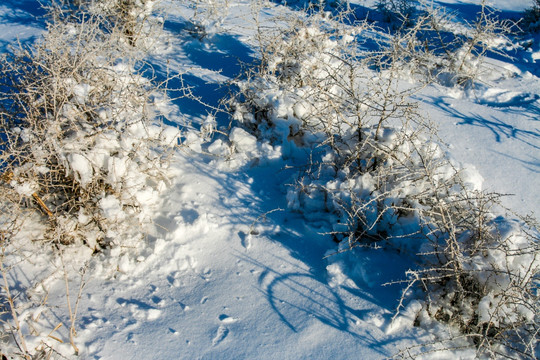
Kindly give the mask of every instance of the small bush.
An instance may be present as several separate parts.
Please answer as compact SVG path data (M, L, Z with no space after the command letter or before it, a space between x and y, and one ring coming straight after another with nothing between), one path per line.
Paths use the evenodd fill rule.
M142 70L150 68L141 60L148 42L141 34L148 35L149 25L145 20L152 1L129 1L107 2L112 8L91 8L106 2L79 1L77 12L64 4L54 2L49 9L50 22L45 35L32 46L16 48L0 57L0 302L0 322L5 333L11 333L10 339L0 339L2 348L9 356L27 359L47 358L79 353L75 343L77 310L84 286L84 263L92 254L109 248L111 257L124 256L127 249L139 250L152 223L153 210L159 201L159 194L168 184L168 159L177 140L179 130L162 125L159 107L167 100L166 91ZM50 261L46 276L64 278L67 308L65 314L56 308L51 318L47 303L48 288L40 274L30 274L46 259ZM12 279L14 273L21 269L30 273L27 283L19 283ZM113 14L116 6L127 6L130 11ZM69 293L74 281L80 287L77 294ZM29 314L32 306L40 309L37 318ZM33 292L32 286L43 288L44 298L40 299L40 291ZM63 259L66 252L77 255L70 259Z
M407 29L397 32L392 38L390 44L380 57L377 66L384 67L390 66L401 69L403 75L407 75L416 80L427 83L435 82L448 87L458 86L462 88L473 87L475 82L479 80L484 72L494 71L483 66L485 57L489 52L496 53L502 56L507 56L501 47L511 42L507 36L514 31L515 25L512 21L498 19L494 11L482 2L481 8L473 22L458 26L453 16L438 8L426 8L421 15L415 18L414 24Z
M101 29L106 32L115 32L117 35L122 34L117 40L123 40L133 47L137 47L140 49L149 49L157 34L156 29L158 25L161 26L161 22L159 18L151 15L158 0L53 0L51 5L48 6L50 15L54 18L53 21L64 21L71 16L76 16L82 12L95 18L99 16Z
M376 4L376 8L383 16L383 20L391 25L394 30L401 29L408 27L412 25L414 21L414 17L416 13L416 8L411 0L379 0Z
M431 318L447 323L458 329L460 334L477 348L477 353L491 357L504 356L515 356L519 358L536 358L539 327L538 319L539 303L537 278L540 270L540 261L538 225L533 219L511 221L502 217L495 217L491 211L499 204L499 195L463 189L451 196L433 196L429 203L417 208L421 221L422 233L428 240L422 247L422 269L409 272L409 286L418 285L425 291L426 300L418 315L419 323Z
M535 0L533 6L530 8L525 10L523 14L522 26L525 31L532 32L536 32L540 31L540 0Z
M11 218L19 216L29 208L41 212L49 226L47 236L52 242L67 244L83 241L94 250L112 245L124 234L123 246L128 246L130 236L140 237L139 228L150 220L145 209L153 194L161 188L165 177L167 143L172 141L157 119L152 100L159 95L151 81L136 73L136 62L126 56L129 52L114 32L104 31L101 17L84 14L75 22L70 21L53 23L42 41L33 48L19 49L3 57L0 66L2 109L0 116L1 150L0 157L2 202L9 202Z

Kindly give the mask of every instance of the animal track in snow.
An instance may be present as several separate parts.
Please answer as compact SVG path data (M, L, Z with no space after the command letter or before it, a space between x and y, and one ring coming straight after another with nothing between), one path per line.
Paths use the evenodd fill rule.
M181 285L181 281L179 278L181 274L181 273L176 271L167 276L167 280L172 287L180 287Z
M230 324L235 322L239 319L233 318L225 314L220 314L218 318L223 324Z
M238 234L239 238L240 238L242 247L244 247L246 250L251 248L251 235L249 234L247 234L242 231L241 230Z
M226 324L230 324L234 323L239 320L230 316L226 314L222 314L218 316L219 321L222 323L218 328L215 336L212 341L213 346L215 346L222 342L228 335L231 331L224 325Z
M204 280L209 281L211 277L212 270L210 268L206 268L198 275Z
M215 336L212 341L213 346L215 346L219 344L227 337L229 333L229 329L222 325L220 325Z

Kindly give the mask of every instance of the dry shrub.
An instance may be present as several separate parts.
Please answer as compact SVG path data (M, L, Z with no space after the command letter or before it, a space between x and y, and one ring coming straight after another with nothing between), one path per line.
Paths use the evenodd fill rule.
M121 233L131 233L149 221L145 211L153 196L163 184L167 144L172 138L164 136L164 128L160 126L152 103L158 91L153 83L136 72L137 61L129 57L129 51L114 33L103 30L101 17L84 14L75 22L69 21L52 23L42 41L32 48L21 48L3 57L0 66L2 106L0 115L1 151L0 157L2 201L10 203L11 211L3 216L18 216L29 208L41 212L50 229L47 236L54 242L67 244L82 240L94 250L107 245Z
M81 12L88 14L93 17L99 17L102 30L106 32L113 32L123 35L116 40L123 40L132 47L150 49L158 30L162 25L162 19L153 15L153 11L156 4L160 0L53 0L49 6L49 14L53 17L53 21L63 21L72 16L79 17Z
M127 248L140 248L152 221L153 208L159 203L159 195L168 183L168 159L177 141L178 130L162 125L158 109L161 103L167 101L166 90L147 76L149 67L142 61L143 51L135 47L139 42L129 37L124 23L115 24L103 14L83 11L72 13L55 3L50 9L51 22L43 38L31 46L19 46L0 58L0 272L2 277L0 319L5 331L12 334L10 341L2 342L2 350L25 359L46 358L67 353L79 353L75 341L78 304L84 287L84 273L79 274L75 263L88 260L91 253L109 249L112 257L125 254ZM49 317L47 277L59 275L64 280L67 308L65 313L55 310L53 319ZM44 274L31 275L26 283L14 282L17 272L35 273L46 259L51 262ZM28 316L33 306L40 309L38 317ZM74 256L63 263L65 250ZM78 284L78 292L69 289Z
M426 298L417 315L417 324L429 326L429 318L449 324L458 330L459 340L453 343L450 338L423 348L447 350L456 344L476 346L478 356L499 357L536 358L539 328L538 318L539 310L538 278L540 263L538 224L534 219L513 214L513 218L493 215L503 212L499 194L483 192L469 187L456 170L457 176L444 180L438 190L406 198L414 210L423 243L419 252L421 268L408 271L408 284L399 305L411 299L410 289L416 286L424 290ZM433 178L431 173L426 171L428 177Z
M407 74L414 79L426 83L435 82L444 86L472 87L484 75L496 70L484 66L486 55L491 52L508 58L505 48L511 41L508 36L517 28L515 23L509 20L503 20L499 19L495 10L489 7L483 0L474 21L469 22L462 20L458 21L454 15L448 13L442 8L432 5L423 8L419 15L414 19L414 24L406 28L402 28L390 38L390 45L383 51L377 66L384 68L389 66L401 69L403 74Z
M319 223L331 221L331 235L347 249L359 246L396 248L416 257L421 268L409 273L408 290L418 285L424 291L425 299L417 324L422 325L421 317L447 323L458 329L467 346L476 348L479 355L507 356L513 352L524 357L534 357L538 338L538 241L537 224L529 220L514 221L492 215L501 212L498 194L481 192L476 172L461 167L448 159L435 134L434 126L426 121L409 97L415 91L400 80L405 62L428 81L440 80L444 73L451 73L451 84L465 86L477 79L480 61L497 37L502 25L491 17L484 6L475 27L465 34L454 34L450 45L436 35L442 33L434 19L438 14L427 15L417 26L396 35L391 50L373 53L362 49L360 38L373 36L374 29L364 23L348 27L322 13L288 20L280 19L276 32L265 31L258 34L261 50L261 66L239 85L241 93L233 102L234 117L261 140L288 150L285 156L298 158L309 152L309 163L303 165L287 195L290 208L303 212L307 220ZM427 29L432 32L434 42L425 47L417 41L420 33ZM402 303L409 300L410 293L405 291Z
M540 0L534 0L532 7L526 9L523 13L523 18L521 26L525 31L532 32L536 32L540 31Z

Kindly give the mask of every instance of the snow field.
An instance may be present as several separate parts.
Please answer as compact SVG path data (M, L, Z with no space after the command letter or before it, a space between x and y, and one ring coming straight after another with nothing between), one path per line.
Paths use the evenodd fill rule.
M418 156L430 154L437 164L435 176L439 183L458 178L459 185L449 193L457 199L463 189L480 190L486 184L497 189L515 189L522 209L537 211L534 150L538 147L538 133L533 121L538 107L538 75L506 64L507 75L482 79L496 84L471 90L431 85L416 95L432 119L440 123L439 136L451 146L449 152L426 136L409 129L403 141L399 120L379 129L373 122L362 128L369 142L366 151L376 149L376 156L364 160L384 159L392 171L385 178L369 172L359 175L348 170L336 172L331 164L340 164L339 151L349 152L354 125L339 129L338 117L326 111L323 100L347 97L338 86L329 89L325 99L308 87L286 87L277 76L323 79L339 67L337 48L354 40L346 30L338 40L313 41L310 53L297 64L282 64L288 53L272 58L268 77L246 84L243 91L252 92L256 107L267 109L267 119L238 102L231 129L193 102L171 102L156 94L153 109L178 127L146 126L141 122L95 136L94 146L89 150L81 143L72 144L63 156L81 187L89 186L95 174L104 172L109 185L123 184L112 194L98 196L97 211L113 225L105 234L111 243L92 256L101 236L86 233L88 246L64 247L60 258L47 244L38 243L46 229L30 216L5 257L11 283L20 295L16 301L28 348L59 358L75 357L72 339L80 358L113 359L241 359L316 359L389 358L405 348L419 358L460 358L473 358L479 354L457 330L434 320L419 289L410 289L399 315L393 315L404 284L382 285L402 281L407 270L417 270L417 252L426 249L425 239L403 237L419 230L421 203L412 204L406 217L378 205L393 206L406 197L431 193L430 183L423 178L408 178L400 168L413 169L421 163ZM209 10L194 15L191 7L169 2L164 36L150 42L158 47L149 55L157 69L174 66L197 94L213 98L214 85L228 79L242 50L256 52L250 31L251 2L239 1L222 8L211 2ZM506 311L509 322L538 315L528 307L504 302L504 293L513 280L504 271L511 267L525 283L530 277L530 267L538 264L535 254L520 252L530 246L517 222L492 217L504 247L488 247L463 263L490 291L466 310L476 312L480 322L498 321L493 309ZM376 239L384 231L393 243L391 247L349 249L347 234L351 223L345 207L352 203L362 212L365 237ZM174 145L183 140L160 170L145 167L146 143ZM302 42L325 37L321 29L309 28L298 31L299 38L281 45L301 51ZM93 88L78 83L71 88L76 104L87 102ZM338 145L328 146L328 133L317 114L341 131ZM18 195L30 197L38 186L29 182L14 182L13 187ZM261 18L291 11L281 6L264 4ZM319 161L318 176L300 176L307 163ZM450 291L443 288L432 305L446 307ZM138 211L126 211L125 198L137 200ZM86 225L92 215L81 210L75 220ZM131 223L133 219L144 224L144 239ZM520 182L500 175L501 171L518 174ZM189 21L202 26L186 36ZM387 148L398 150L396 158L385 158ZM69 332L76 305L75 334ZM128 79L132 69L116 69ZM212 134L212 130L228 131L228 136ZM66 218L64 228L74 225L72 219ZM125 112L126 120L141 114ZM101 112L102 119L113 117L106 111ZM7 351L18 351L12 342ZM322 51L328 56L311 56Z

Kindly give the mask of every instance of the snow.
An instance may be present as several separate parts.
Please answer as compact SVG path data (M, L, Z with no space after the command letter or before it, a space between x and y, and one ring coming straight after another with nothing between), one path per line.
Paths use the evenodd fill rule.
M235 144L238 150L242 152L248 152L256 150L257 146L257 139L252 135L248 133L244 130L240 128L234 128L231 132L229 137L231 141Z
M90 162L83 155L79 154L71 154L67 157L71 167L77 174L78 179L83 187L88 185L92 179L93 170Z
M100 200L99 205L105 217L115 220L120 220L126 215L122 210L121 203L114 195L110 195Z
M39 22L43 20L37 20L39 16L44 14L39 5L34 3L26 4L22 1L18 4L11 2L7 4L0 4L0 48L5 52L7 44L12 44L18 40L23 41L37 37L42 33L44 24Z
M256 120L239 110L235 116L246 128L232 126L228 136L204 142L212 130L226 131L228 125L218 116L205 114L196 102L176 100L165 117L176 126L147 128L140 124L130 125L121 141L106 132L95 137L96 151L89 153L90 159L72 149L66 158L82 186L90 184L94 171L107 170L109 184L125 181L139 204L150 205L135 216L118 196L107 195L97 201L103 217L121 223L134 216L144 217L150 229L141 242L116 239L123 245L92 254L96 244L88 239L88 247L66 249L60 263L49 245L29 241L44 231L34 224L16 238L22 245L9 261L13 268L9 282L23 294L16 302L25 309L20 315L29 349L46 344L56 350L52 358L76 358L70 342L70 306L78 302L75 342L80 359L388 359L402 349L428 343L449 330L430 323L420 300L413 300L394 317L403 284L398 283L413 265L412 243L394 251L347 250L344 241L338 246L327 233L340 232L345 224L332 222L335 216L320 210L332 202L316 192L301 194L287 186L297 170L289 161L304 157L302 145L311 139L292 130L314 110L309 103L292 101L280 92L271 90L259 97L276 106L275 125L266 132L280 137L281 144L260 140L246 129ZM515 60L489 60L507 70L506 75L489 79L486 84L470 91L431 85L414 95L423 110L436 125L441 142L448 145L453 164L459 165L463 182L471 189L486 189L514 195L503 202L518 213L540 212L540 134L538 126L540 103L540 81L536 63L527 63L519 57ZM149 57L156 67L169 66L191 80L194 92L208 102L223 94L214 89L238 74L229 69L239 69L236 59L257 53L249 39L249 3L233 0L217 20L211 10L203 22L208 32L202 40L185 34L184 27L190 19L190 7L162 1L167 17L164 28L170 38ZM137 140L148 136L175 145L182 139L167 170L167 177L158 186L146 186L148 180L135 169L130 156L139 149ZM14 43L16 35L28 40L42 32L42 24L10 24L10 11L22 18L31 16L11 2L0 7L0 43ZM334 179L323 184L336 193L334 200L353 189L358 196L368 198L376 189L376 180L369 173L348 182ZM495 288L477 304L481 320L490 321L499 288ZM475 350L465 349L438 353L426 358L475 358ZM523 1L493 0L493 6L506 11L518 11L530 5ZM21 195L31 196L37 189L34 183L11 181ZM523 240L508 224L507 246L519 250ZM507 265L501 252L495 249L486 256L490 265ZM83 102L92 88L80 83L73 90L78 102ZM270 3L263 12L267 17L291 10ZM482 276L486 259L475 258L468 263ZM459 9L474 2L450 0L437 3ZM538 258L516 258L516 264L538 264ZM22 254L31 254L38 248L40 256L25 264ZM534 315L529 309L508 308L531 319ZM86 224L94 214L79 213L79 224ZM375 234L376 207L367 221ZM394 191L404 194L415 190L406 184ZM389 145L396 139L389 130L383 136ZM414 223L401 222L403 233ZM510 285L501 274L500 288ZM425 150L443 155L440 147ZM107 235L114 239L117 229L112 228ZM324 159L330 163L333 155L327 152ZM104 109L99 115L104 119L110 116ZM538 50L530 56L538 62ZM432 325L419 327L416 322ZM352 41L347 34L342 41Z

